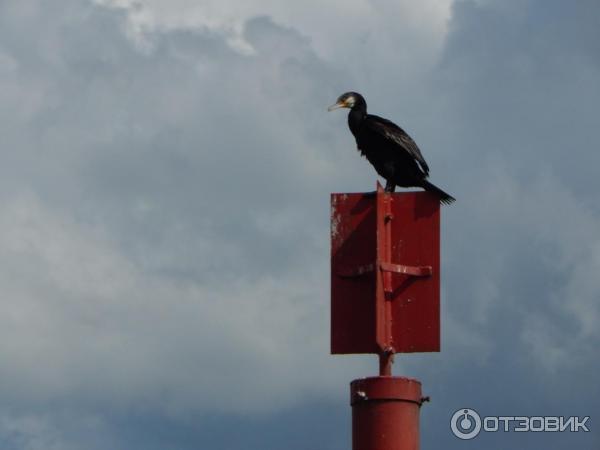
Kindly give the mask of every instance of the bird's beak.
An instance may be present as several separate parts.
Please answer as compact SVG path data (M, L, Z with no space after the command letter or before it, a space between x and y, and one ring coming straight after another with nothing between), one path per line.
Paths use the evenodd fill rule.
M327 110L330 112L336 109L342 108L346 107L346 104L342 102L338 102L334 104L330 106L329 106Z

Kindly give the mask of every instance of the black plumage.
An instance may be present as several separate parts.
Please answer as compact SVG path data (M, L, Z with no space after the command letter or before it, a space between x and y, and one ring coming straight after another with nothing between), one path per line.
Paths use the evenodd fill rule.
M348 123L350 129L356 140L358 149L374 167L378 174L386 180L386 191L393 192L396 186L407 187L421 187L427 191L436 193L442 203L449 204L453 202L454 198L427 180L429 173L429 168L414 140L400 127L387 119L367 113L367 107L365 99L359 94L355 92L347 92L339 97L336 103L329 108L330 111L339 108L349 108Z

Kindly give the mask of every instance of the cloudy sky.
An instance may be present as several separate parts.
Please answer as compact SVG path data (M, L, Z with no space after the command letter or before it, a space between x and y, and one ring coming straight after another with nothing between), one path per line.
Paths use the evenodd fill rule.
M0 0L0 446L3 450L304 449L337 450L350 448L348 382L377 370L374 356L329 356L329 192L372 191L377 176L357 153L342 112L327 114L325 109L343 91L356 90L366 95L370 111L396 120L416 139L432 169L432 179L459 200L443 210L442 353L398 357L394 373L419 378L433 401L422 408L422 449L600 448L600 358L600 207L599 203L600 5L596 0L453 0L346 0L290 2L271 0ZM466 443L451 436L449 417L459 408L472 407L484 415L590 415L590 433L488 433Z

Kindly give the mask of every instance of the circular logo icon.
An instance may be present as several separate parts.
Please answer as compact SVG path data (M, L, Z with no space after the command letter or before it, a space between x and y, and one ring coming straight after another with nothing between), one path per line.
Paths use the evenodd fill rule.
M481 429L481 419L479 415L475 410L467 408L456 410L451 419L451 429L454 435L458 438L465 440L473 439L478 435Z

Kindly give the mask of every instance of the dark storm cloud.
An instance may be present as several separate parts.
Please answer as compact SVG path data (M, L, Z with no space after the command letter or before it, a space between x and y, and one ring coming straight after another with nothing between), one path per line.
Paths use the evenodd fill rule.
M600 94L597 81L600 74L599 52L600 32L596 2L581 2L575 7L565 6L563 2L543 2L529 1L524 3L476 2L457 2L439 74L443 79L445 92L453 92L452 110L447 112L464 119L479 118L472 125L467 122L458 123L460 139L468 139L468 145L457 146L456 151L472 151L465 156L471 159L496 157L507 162L521 178L530 178L541 170L550 168L571 189L576 189L579 196L596 186L593 168L598 162L598 154L591 149L597 144L595 111Z
M596 106L600 100L600 53L592 51L599 41L597 22L600 10L595 3L529 2L456 2L444 51L429 83L438 108L433 144L452 155L444 157L444 176L459 200L454 208L445 211L444 250L445 348L437 358L442 375L429 372L430 359L421 357L418 369L428 373L439 403L431 413L430 447L448 443L451 448L472 448L453 438L443 427L455 409L469 405L488 415L559 414L600 415L594 374L600 369L596 356L600 338L597 325L600 315L600 284L594 274L600 269L600 210L595 199L599 186L595 168L599 165ZM490 434L471 445L499 448L524 446L560 449L570 445L591 446L598 438L591 434L533 436Z
M243 37L254 52L240 53L215 29L156 31L133 38L125 12L67 0L57 3L5 1L0 6L0 117L2 121L0 244L1 317L0 322L1 383L0 435L15 449L100 448L279 448L299 432L294 422L316 427L331 418L332 427L318 429L322 448L339 449L348 446L346 382L376 370L373 358L328 357L328 192L372 189L375 175L356 152L341 115L326 115L324 108L348 87L365 92L372 111L396 119L416 138L432 168L432 178L459 199L443 212L444 345L442 354L399 357L396 372L419 377L434 401L423 409L423 447L467 448L448 432L448 417L461 406L481 407L483 414L572 414L600 416L592 374L598 371L600 268L597 131L599 13L595 2L456 2L447 39L436 65L418 51L421 40L382 27L365 42L382 44L342 49L335 65L315 55L310 39L263 16L246 22ZM526 437L490 435L470 444L491 448L589 446L597 434ZM401 58L390 57L398 40ZM228 424L242 431L233 437Z

